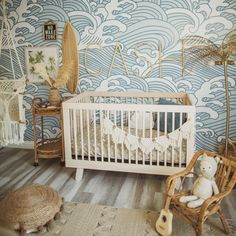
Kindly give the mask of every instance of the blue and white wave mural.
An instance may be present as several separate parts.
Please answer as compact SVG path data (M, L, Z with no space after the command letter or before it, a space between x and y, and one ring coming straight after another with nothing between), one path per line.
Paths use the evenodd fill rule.
M202 65L195 68L190 72L182 76L180 39L187 35L200 35L220 44L226 33L234 29L236 22L236 1L228 0L210 0L206 1L194 0L100 0L93 1L85 0L21 0L17 1L7 0L7 5L9 9L9 23L22 61L24 64L24 48L28 46L42 46L57 45L60 49L64 23L70 20L77 31L80 61L80 83L78 87L78 92L89 90L126 91L145 91L186 92L190 94L197 108L197 136L196 140L197 148L204 148L216 151L218 143L223 141L225 134L225 95L223 70L221 66L210 67ZM48 88L44 86L28 85L25 95L25 105L28 111L26 115L27 119L27 129L25 135L25 140L29 141L33 140L33 135L31 106L33 97L38 96L48 98ZM236 91L235 87L236 77L236 66L229 66L228 70L230 89L231 111L231 120L230 135L232 139L236 139ZM113 69L109 76L109 69L114 52L114 47L118 41L121 46L121 50L127 65L129 75L122 69ZM42 26L47 20L52 20L58 24L58 41L42 41ZM3 50L0 65L0 78L11 78L11 73L8 68L9 54ZM59 131L57 127L59 123L51 118L48 122L48 136L57 135ZM117 64L122 63L121 57L117 56L115 62ZM160 54L163 60L160 72ZM62 88L61 93L67 94L66 90Z

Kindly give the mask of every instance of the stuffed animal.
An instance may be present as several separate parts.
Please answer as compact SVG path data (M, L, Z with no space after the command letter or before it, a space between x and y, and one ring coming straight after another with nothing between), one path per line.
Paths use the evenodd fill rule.
M200 157L200 168L201 174L194 183L192 189L192 195L186 196L182 196L179 201L184 203L188 202L187 206L190 208L195 208L201 206L205 200L209 198L214 194L218 194L219 190L216 183L214 179L214 176L217 170L218 158L214 157L206 156L208 155L204 154Z

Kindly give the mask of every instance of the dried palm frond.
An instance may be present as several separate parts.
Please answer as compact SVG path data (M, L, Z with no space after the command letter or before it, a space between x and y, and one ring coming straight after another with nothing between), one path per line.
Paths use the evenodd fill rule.
M58 74L60 74L59 78L62 79L64 78L66 81L67 87L70 93L75 93L77 87L78 77L78 56L77 45L77 41L73 26L69 21L64 28L62 44L62 61L63 65L61 69L65 68L65 72L62 71ZM63 77L62 76L63 74L67 76ZM67 68L71 67L70 68L70 69Z
M236 40L236 29L235 29L231 31L227 34L226 35L223 40L222 45L225 46L223 45L228 45L232 43L235 44Z
M215 43L208 39L201 36L195 35L189 35L191 36L186 36L184 39L184 44L186 48L191 47L201 47L207 49L209 47L216 50L217 49L219 49L219 46L215 44Z
M220 47L212 42L212 41L203 37L194 35L192 36L188 36L184 38L184 47L185 45L187 55L189 55L193 58L200 59L202 56L207 55L212 52L219 52Z
M236 39L235 42L230 42L226 44L222 44L222 50L226 51L225 52L225 54L233 56L236 56Z

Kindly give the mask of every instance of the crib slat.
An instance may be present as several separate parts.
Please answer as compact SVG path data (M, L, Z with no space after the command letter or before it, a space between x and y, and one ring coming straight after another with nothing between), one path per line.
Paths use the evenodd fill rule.
M145 120L146 119L143 119L142 122L142 129L143 133L142 131L143 135L143 138L145 138L145 130L144 126L145 122L144 124ZM142 163L144 166L145 162L145 154L143 151L143 163ZM144 118L145 116L145 111L142 111L142 117ZM142 100L142 103L144 103L144 97Z
M95 126L97 126L96 122L97 124L96 119L96 110L93 110L93 114L94 126L94 149L95 161L97 161L97 127Z
M157 120L156 118L157 126L156 124L157 128L157 139L160 135L160 113L159 112L155 113L157 114ZM160 152L161 151L157 150L157 166L159 166L160 162Z
M90 142L90 131L89 116L89 110L86 110L86 115L87 121L86 119L87 130L87 134L88 148L88 155L87 153L89 161L91 161L90 150L91 147Z
M74 152L72 141L73 139L72 140L73 130L73 111L71 108L69 111L69 120L71 125L70 128L70 135L71 133L70 138L71 146L72 156Z
M84 139L83 128L84 130L83 123L83 111L84 110L80 109L80 122L81 136L81 145L80 143L81 147L82 155L82 160L84 160Z
M185 156L186 160L186 164L188 164L190 162L193 155L195 151L195 124L196 110L195 108L191 108L194 110L191 112L187 112L187 118L189 122L191 122L193 129L190 136L187 138L186 147L186 154Z
M164 113L164 134L167 135L167 114L169 113L165 112ZM167 166L167 150L165 150L164 155L164 166Z
M124 130L124 122L123 124L124 118L124 113L123 115L124 111L121 111L121 128L123 132ZM121 145L121 150L122 148L121 153L122 151L122 155L121 160L122 158L121 162L124 163L124 141Z
M129 148L128 153L128 162L130 165L131 159L131 152ZM130 134L131 133L130 124L130 123L129 121L128 128L128 133ZM128 111L128 120L130 121L131 119L130 111Z
M182 163L182 151L183 143L181 143L179 150L179 167L181 167ZM182 126L183 120L183 116L181 111L180 116L180 124L178 125Z
M171 146L171 160L172 164L171 162L172 168L174 165L175 155L174 148L175 147ZM177 124L175 124L175 116L176 116L175 112L172 112L172 133L174 131Z
M138 116L137 111L134 111L135 119L135 134L137 138L138 136L138 128L137 130L138 122ZM135 153L136 157L136 166L138 163L138 149L136 149L136 155Z
M114 123L117 128L117 111L115 110L113 111L114 117ZM116 163L118 158L117 151L117 145L119 144L115 143L115 163Z
M75 155L75 159L78 159L78 149L77 134L77 129L76 114L76 109L73 109L73 128L74 132L73 133L74 137L74 141Z
M101 122L103 118L102 115L102 110L99 110L100 122L100 133L101 147L101 159L102 163L104 160L104 156L102 155L104 155L103 142L103 122Z
M110 134L107 135L108 143L108 162L110 162L111 156L111 145ZM111 117L110 116L110 112L108 110L107 112L107 118Z
M150 118L151 116L150 122L149 126L150 124L150 138L153 139L152 134L152 130L153 118L153 114L154 113L150 112ZM152 155L153 151L150 152L150 157L149 162L150 160L150 165L152 165ZM151 102L150 99L149 101Z

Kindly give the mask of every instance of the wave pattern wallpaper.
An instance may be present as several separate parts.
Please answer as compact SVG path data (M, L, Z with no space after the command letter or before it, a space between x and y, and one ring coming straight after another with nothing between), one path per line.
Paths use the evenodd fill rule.
M16 1L7 0L7 5L9 9L9 22L23 64L25 47L34 46L44 46L57 45L61 56L61 42L64 25L69 20L77 31L80 64L80 82L77 89L78 93L89 90L104 91L139 91L188 92L197 108L196 128L197 132L196 141L197 148L205 148L216 151L218 144L225 138L225 122L226 112L223 67L219 66L197 65L190 71L186 70L184 75L182 74L181 47L180 39L188 35L200 35L220 44L227 33L235 28L236 20L236 1L230 0L209 0L205 1L197 0L101 0L92 1L86 0L33 0L29 1L23 0ZM25 141L33 141L32 116L31 112L32 100L34 96L48 98L48 86L29 84L25 93L25 100L27 124L27 129L25 133ZM230 137L236 140L236 91L235 87L236 77L236 66L229 66L228 70L230 91L231 115ZM42 25L49 20L55 21L58 27L58 41L44 41L42 35ZM4 46L0 64L0 73L1 79L10 79L12 75L8 68L9 62L9 54ZM118 41L121 49L116 54L115 64L123 64L120 52L121 50L128 72L123 68L114 68L109 72L115 47ZM57 119L49 119L46 128L46 135L51 136L57 135L59 131ZM66 89L60 89L63 96L69 95Z

